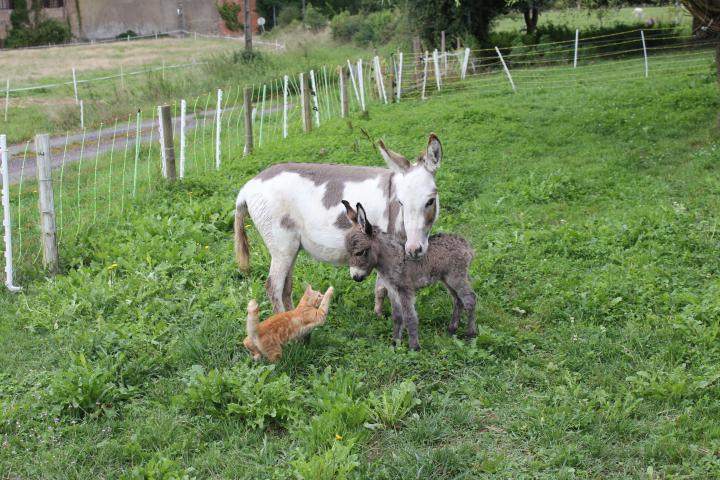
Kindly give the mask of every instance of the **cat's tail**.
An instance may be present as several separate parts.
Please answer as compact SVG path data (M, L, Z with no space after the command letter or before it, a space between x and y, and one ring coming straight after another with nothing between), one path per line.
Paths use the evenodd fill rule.
M259 308L256 300L252 299L247 306L247 314L246 332L254 344L258 349L262 350L258 332L259 312Z
M245 231L244 218L248 212L247 205L242 189L238 195L236 202L234 226L234 234L235 256L240 270L246 273L250 271L249 248L247 238Z

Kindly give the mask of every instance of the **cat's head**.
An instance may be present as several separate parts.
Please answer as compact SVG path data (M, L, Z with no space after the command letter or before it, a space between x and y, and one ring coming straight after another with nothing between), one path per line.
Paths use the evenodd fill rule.
M318 291L314 291L311 286L308 284L302 298L301 303L306 305L311 306L316 308L320 306L323 298L323 294Z

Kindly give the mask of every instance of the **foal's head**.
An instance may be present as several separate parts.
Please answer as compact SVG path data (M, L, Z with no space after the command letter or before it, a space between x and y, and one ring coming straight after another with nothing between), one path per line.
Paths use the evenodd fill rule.
M357 210L353 209L347 200L341 200L346 209L346 214L352 225L351 229L346 233L345 240L345 246L349 256L349 262L351 277L356 281L362 281L370 274L377 264L378 258L378 249L379 245L376 238L379 231L371 225L361 204L357 202Z
M436 186L435 175L440 165L443 154L442 146L437 136L431 133L425 150L417 159L416 163L412 164L403 156L386 148L382 140L379 141L380 153L390 168L397 173L394 182L396 189L395 197L400 206L406 238L405 249L406 255L415 258L423 256L427 251L428 239L431 229L439 214L439 198Z

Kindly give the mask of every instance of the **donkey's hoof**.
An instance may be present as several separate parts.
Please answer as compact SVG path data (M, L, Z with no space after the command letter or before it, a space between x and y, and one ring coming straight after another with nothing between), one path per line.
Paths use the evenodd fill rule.
M477 337L477 332L473 330L474 331L468 331L466 334L466 338L469 340L474 338Z
M448 327L447 331L449 336L455 336L457 331L457 327Z
M377 307L374 309L374 313L377 318L383 318L383 311L382 307Z

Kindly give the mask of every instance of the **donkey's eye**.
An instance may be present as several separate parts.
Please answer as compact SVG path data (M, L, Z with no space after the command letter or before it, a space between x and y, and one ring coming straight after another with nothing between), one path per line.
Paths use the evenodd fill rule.
M432 199L428 200L425 206L427 208L431 207L435 202L435 198L430 198Z
M361 251L355 253L355 256L359 257L364 256L367 254L368 250L369 249L365 249Z

